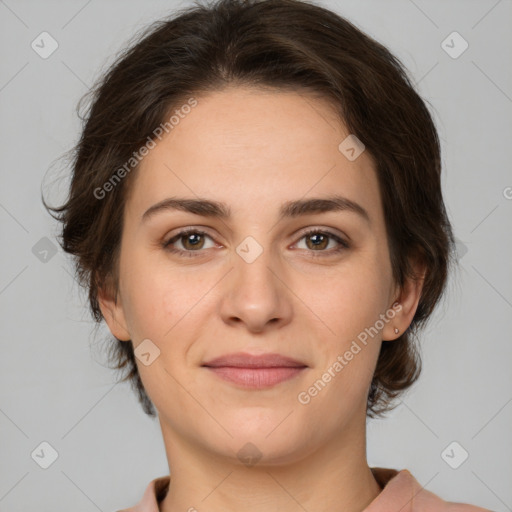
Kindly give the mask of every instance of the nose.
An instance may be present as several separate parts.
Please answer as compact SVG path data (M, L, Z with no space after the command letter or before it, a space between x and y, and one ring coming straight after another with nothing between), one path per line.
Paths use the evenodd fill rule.
M268 250L264 250L254 261L245 258L237 253L233 254L233 268L224 281L224 285L220 312L224 322L233 326L239 325L254 333L282 327L291 321L293 309L292 299L293 295L286 283L287 279L284 269Z

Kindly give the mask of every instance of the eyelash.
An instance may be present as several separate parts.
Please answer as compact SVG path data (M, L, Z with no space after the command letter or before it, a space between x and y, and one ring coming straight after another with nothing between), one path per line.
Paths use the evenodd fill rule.
M302 235L299 241L308 236L315 234L319 234L327 236L333 239L341 245L337 248L329 251L323 250L316 251L310 250L314 258L315 257L326 257L335 255L345 250L350 248L350 245L344 240L330 231L317 229L313 228L302 234ZM203 235L212 238L209 234L201 230L190 228L192 229L186 229L180 232L170 239L162 244L162 247L167 251L183 257L196 257L203 251L199 250L195 251L176 249L170 245L182 238L191 234Z

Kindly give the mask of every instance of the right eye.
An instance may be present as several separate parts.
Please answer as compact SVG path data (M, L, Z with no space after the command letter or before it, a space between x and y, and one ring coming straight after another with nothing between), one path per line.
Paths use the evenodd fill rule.
M180 232L167 241L162 244L163 248L167 251L186 257L192 257L197 256L192 253L198 252L204 248L204 242L201 242L201 237L207 237L212 240L210 236L203 231L195 229L187 229ZM177 242L181 242L183 249L172 247Z

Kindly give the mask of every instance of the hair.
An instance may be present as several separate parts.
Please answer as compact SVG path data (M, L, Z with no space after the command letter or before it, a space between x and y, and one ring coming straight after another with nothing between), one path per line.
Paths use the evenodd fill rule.
M223 90L232 85L305 92L328 101L349 131L360 139L374 160L383 208L393 279L401 286L409 279L424 279L417 309L409 328L393 341L383 341L367 398L367 416L376 418L395 407L394 399L417 380L421 371L421 358L416 344L417 336L445 291L449 267L454 258L455 241L442 198L440 144L433 120L424 102L415 90L402 63L381 44L335 13L305 0L217 0L209 5L194 4L165 19L160 19L138 33L94 86L78 103L77 112L83 124L80 140L72 149L72 176L66 203L59 207L46 207L62 225L59 242L63 250L74 257L75 277L88 294L90 311L98 325L103 319L97 296L99 287L110 289L117 300L119 281L119 258L124 206L139 163L127 170L126 165L146 143L154 143L159 126L166 122L174 110L192 97ZM123 381L129 380L146 414L156 416L155 409L145 390L137 369L132 343L109 336L109 359L117 370L125 369ZM415 275L413 262L420 262L424 269L424 276ZM85 115L80 115L81 103L90 98Z

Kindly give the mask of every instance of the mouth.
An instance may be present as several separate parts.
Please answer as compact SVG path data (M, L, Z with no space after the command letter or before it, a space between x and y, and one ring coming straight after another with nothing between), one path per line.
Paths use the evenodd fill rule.
M218 377L226 381L244 388L259 389L270 388L280 383L291 379L297 376L305 370L308 366L301 362L291 358L277 354L270 354L254 355L243 353L231 354L214 359L202 365Z

